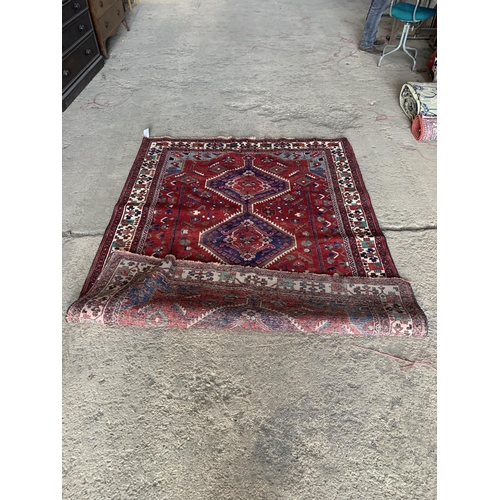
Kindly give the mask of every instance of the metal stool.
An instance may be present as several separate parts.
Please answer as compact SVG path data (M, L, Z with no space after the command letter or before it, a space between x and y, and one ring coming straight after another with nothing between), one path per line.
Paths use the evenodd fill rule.
M401 49L412 58L413 62L412 71L415 71L416 63L416 58L419 51L415 48L405 46L410 29L414 29L416 25L436 15L437 11L438 10L419 6L421 0L416 0L415 4L405 2L395 3L395 0L392 0L391 2L389 15L394 18L404 23L402 34L398 45L387 45L384 49L378 63L379 68L383 58ZM414 51L415 55L410 54L409 50ZM386 53L386 50L392 48L394 49Z

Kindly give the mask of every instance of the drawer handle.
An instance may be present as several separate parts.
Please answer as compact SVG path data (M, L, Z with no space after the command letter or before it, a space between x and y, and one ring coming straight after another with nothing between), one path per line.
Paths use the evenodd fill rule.
M119 11L121 10L117 10L117 15L120 15L121 12Z
M79 30L83 32L86 28L84 24L80 24L82 25L79 25Z
M104 22L106 29L108 27L108 23L106 20L105 23Z
M103 7L103 1L101 0L99 3L100 7Z
M63 76L67 77L70 76L70 71L68 70L63 70Z
M92 54L92 50L90 49L86 49L85 52L86 55L90 55Z
M75 2L74 5L74 9L79 9L81 7L79 3L77 2Z

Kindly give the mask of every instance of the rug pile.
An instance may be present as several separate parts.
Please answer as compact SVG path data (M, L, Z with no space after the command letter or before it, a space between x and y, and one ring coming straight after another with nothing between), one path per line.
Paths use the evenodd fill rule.
M410 284L399 277L384 236L380 230L354 154L347 139L317 140L196 139L144 138L79 298L68 310L67 321L73 322L189 329L266 330L311 333L337 333L361 335L426 336L426 318L415 300Z
M400 105L404 112L411 122L411 130L413 135L417 141L437 141L437 83L433 82L429 83L425 82L410 82L403 85L400 94Z

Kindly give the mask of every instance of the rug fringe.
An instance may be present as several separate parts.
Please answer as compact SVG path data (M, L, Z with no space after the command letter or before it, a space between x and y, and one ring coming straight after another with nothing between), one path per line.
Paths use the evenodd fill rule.
M154 136L149 135L146 139L151 140L173 140L182 142L195 141L220 140L235 141L241 142L242 141L266 141L270 142L285 141L301 142L310 141L318 141L322 142L329 141L327 142L335 141L348 140L344 137L331 138L329 137L319 138L315 136L311 137L303 137L299 138L293 137L265 137L247 136L237 137L233 136L193 137L181 137L164 135Z

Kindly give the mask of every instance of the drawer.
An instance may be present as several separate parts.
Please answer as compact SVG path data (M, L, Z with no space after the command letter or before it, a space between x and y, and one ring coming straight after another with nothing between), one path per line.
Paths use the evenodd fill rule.
M79 40L84 37L93 30L93 25L91 20L90 13L89 14L88 10L72 21L63 29L62 34L62 52L63 54L75 44Z
M125 17L125 13L122 2L121 0L114 2L97 22L98 27L101 35L103 39L107 39L110 34L115 32L117 27L124 18Z
M117 0L88 0L91 4L93 13L97 19L101 17L104 12Z
M62 5L62 24L64 24L75 16L84 11L88 7L87 0L70 0L70 1Z
M66 88L100 53L94 33L91 32L88 37L84 39L66 56L62 60L62 89Z

